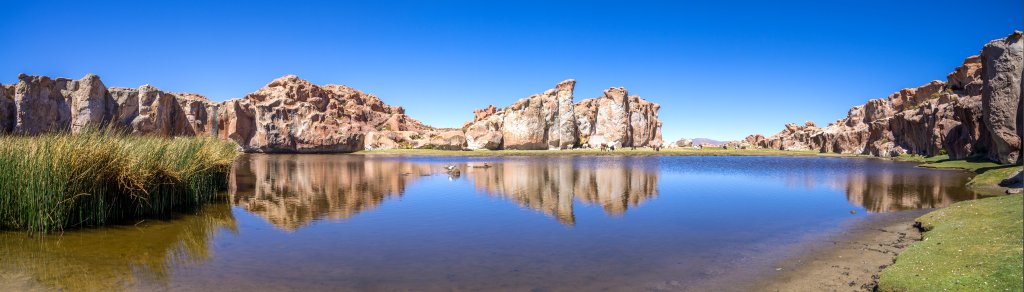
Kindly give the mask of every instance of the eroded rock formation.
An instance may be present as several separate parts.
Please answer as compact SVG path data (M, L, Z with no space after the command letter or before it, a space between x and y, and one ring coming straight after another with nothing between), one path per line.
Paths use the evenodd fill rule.
M54 131L78 132L112 126L133 134L168 136L212 136L235 141L244 152L347 152L365 149L415 148L464 149L465 137L461 131L450 129L435 129L406 116L403 108L387 105L375 96L341 85L319 86L291 75L276 79L263 88L242 98L216 103L199 94L166 92L149 85L133 88L106 87L98 76L90 74L79 80L22 75L17 85L0 85L0 132L31 135ZM372 144L364 138L367 133L377 133Z
M850 109L846 117L821 128L808 121L805 125L787 124L784 130L769 137L749 136L743 142L762 148L789 150L811 150L823 152L865 154L887 157L910 153L929 156L947 153L951 158L959 159L974 155L987 155L991 159L1005 164L1020 163L1021 139L1021 71L1024 66L1020 31L1005 38L992 41L983 48L982 55L967 58L962 65L949 74L946 81L933 81L919 87L903 89L884 99L874 99Z
M553 89L520 100L504 109L490 107L475 111L474 120L461 129L444 129L430 127L406 115L403 108L386 104L378 97L341 85L317 85L293 75L275 79L262 88L243 97L218 103L197 94L165 92L149 85L136 88L107 88L96 75L88 75L80 80L21 75L17 85L0 85L0 132L30 135L53 131L79 132L87 129L113 126L132 134L169 136L212 136L236 142L244 152L287 153L349 152L367 149L424 148L450 150L477 149L567 149L581 146L580 137L608 137L590 145L652 146L661 144L660 122L657 117L658 105L634 96L627 96L625 88L608 89L604 97L573 103L574 80L563 81Z
M636 96L629 96L624 88L611 88L604 91L604 96L573 103L574 80L565 80L546 92L521 99L507 107L498 109L493 106L475 111L474 120L466 123L464 127L469 149L565 149L579 147L598 147L602 145L625 147L632 146L642 147L661 146L661 123L657 115L660 106Z
M1024 83L1022 72L1024 68L1024 44L1021 39L1023 34L1018 31L1005 38L992 41L985 45L982 51L982 78L983 82L982 97L983 119L986 128L991 135L992 147L988 153L989 158L1002 163L1021 163L1021 139L1024 135L1024 122L1022 90Z
M274 80L262 88L240 99L226 101L218 115L218 127L227 130L218 134L221 138L235 140L246 152L281 152L298 153L321 152L350 152L364 149L365 134L372 131L424 131L430 128L405 115L403 108L386 105L378 97L341 85L318 86L291 74Z

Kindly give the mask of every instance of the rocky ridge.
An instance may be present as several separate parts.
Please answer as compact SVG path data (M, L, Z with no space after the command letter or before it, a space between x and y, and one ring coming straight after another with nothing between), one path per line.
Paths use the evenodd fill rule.
M829 153L867 154L891 158L902 154L934 155L947 154L955 160L977 155L986 155L989 159L1005 164L1021 164L1021 140L1024 120L1021 91L1024 86L1021 77L1024 61L1020 30L1005 38L994 40L985 45L980 56L970 56L947 77L945 82L936 80L916 88L903 89L883 99L873 99L864 104L851 108L846 117L821 128L809 121L801 125L788 123L781 132L767 137L757 134L748 136L744 140L731 142L730 146L738 148L760 148L790 150L812 150Z
M98 76L90 74L79 80L21 74L17 85L0 85L0 133L32 135L48 132L79 132L89 129L112 127L134 134L168 136L211 136L236 142L241 151L271 153L305 153L350 152L367 149L425 148L451 150L476 149L566 149L580 146L580 131L576 128L581 116L576 114L572 93L575 81L565 80L554 89L529 97L501 110L492 107L475 112L475 124L461 129L447 129L430 127L406 115L404 108L385 104L380 98L343 85L317 85L293 75L284 76L243 97L222 102L213 102L199 94L166 92L149 85L133 88L106 87ZM660 123L657 119L657 105L633 96L618 103L594 102L598 106L587 106L583 117L590 125L597 124L599 129L586 128L585 136L612 135L619 144L645 146L660 142ZM586 118L612 114L605 111L614 112L615 120Z

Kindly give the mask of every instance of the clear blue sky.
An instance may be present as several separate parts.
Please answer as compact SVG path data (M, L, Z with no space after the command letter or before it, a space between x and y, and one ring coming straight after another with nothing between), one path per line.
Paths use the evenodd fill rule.
M623 86L646 99L660 103L666 141L688 136L738 140L750 133L776 133L786 122L818 121L820 125L841 118L851 106L936 79L941 80L967 56L977 54L983 44L1022 27L1022 1L696 1L692 3L631 1L602 2L494 1L437 2L427 1L278 2L206 3L216 1L132 1L120 2L3 0L0 10L0 83L14 83L18 73L79 78L87 73L99 74L108 86L136 87L147 83L169 91L197 92L218 101L242 96L285 74L294 74L318 84L344 84L380 96L387 103L404 106L410 115L434 126L457 127L472 117L472 110L492 103L503 107L516 99L547 90L563 79L577 79L576 100L598 96L605 87Z

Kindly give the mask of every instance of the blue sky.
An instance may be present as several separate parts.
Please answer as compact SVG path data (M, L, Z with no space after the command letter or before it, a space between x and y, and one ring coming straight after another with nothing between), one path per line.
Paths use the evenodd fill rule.
M206 3L215 1L140 1L120 2L3 0L0 9L0 34L5 40L0 49L0 83L14 83L18 73L79 78L87 73L99 74L108 86L136 87L147 83L169 91L197 92L218 101L242 96L285 74L294 74L318 84L344 84L380 96L386 103L404 106L411 116L434 126L455 127L472 118L472 110L491 104L504 106L520 98L547 90L563 79L577 79L576 100L599 96L604 88L623 86L646 99L660 103L666 141L688 136L737 140L751 133L771 134L781 130L784 123L812 120L822 124L844 117L849 107L946 76L968 56L977 54L983 44L1022 28L1022 1L695 1L691 3L646 1L507 1L333 1L296 3L270 2Z

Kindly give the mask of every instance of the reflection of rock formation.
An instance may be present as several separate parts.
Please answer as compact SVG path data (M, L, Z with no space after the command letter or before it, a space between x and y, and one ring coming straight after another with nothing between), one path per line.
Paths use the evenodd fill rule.
M422 175L431 174L431 165L412 163L407 161L367 159L360 156L332 155L247 155L239 158L231 174L230 190L232 203L264 218L277 227L287 230L294 230L315 220L322 219L341 219L348 218L366 209L378 207L387 197L404 194L406 184Z
M491 164L490 168L467 168L468 177L478 189L513 200L523 206L538 210L554 217L564 224L574 224L573 202L574 198L582 203L601 205L608 214L617 215L623 214L627 209L657 195L658 171L631 164L629 158L598 162L578 160L594 158L574 158L566 157L540 160L509 160ZM648 167L658 160L644 160ZM594 163L591 165L579 165L582 163Z
M948 171L937 171L930 171L909 173L905 172L874 172L870 173L860 172L852 173L846 177L846 189L848 202L864 207L868 212L884 212L926 208L941 208L958 201L975 199L976 195L967 190L963 187L965 182L962 175Z
M234 231L238 229L227 204L206 205L199 214L186 216L177 220L127 227L112 227L101 230L86 230L70 232L58 235L27 236L21 232L0 232L0 276L0 291L43 290L72 291L120 291L141 284L141 280L153 281L157 284L166 284L172 268L202 263L211 258L211 242L218 231L224 229Z

